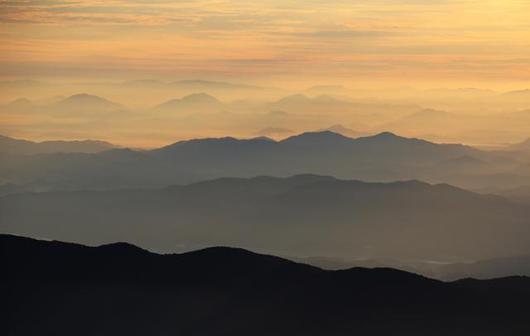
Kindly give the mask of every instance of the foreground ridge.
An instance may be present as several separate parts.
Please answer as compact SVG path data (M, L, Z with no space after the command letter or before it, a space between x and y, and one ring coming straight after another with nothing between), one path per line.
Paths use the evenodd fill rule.
M366 335L463 335L467 334L496 335L501 334L526 335L530 330L525 308L530 296L530 278L516 277L484 281L468 280L446 283L391 269L369 269L357 268L341 271L330 271L236 248L216 247L180 254L160 255L123 243L92 247L54 241L44 241L14 236L0 235L0 249L6 272L0 283L9 311L8 335L25 335L40 333L88 335L96 333L102 335L126 334L133 335L180 333L195 335L297 335L339 335L355 333Z

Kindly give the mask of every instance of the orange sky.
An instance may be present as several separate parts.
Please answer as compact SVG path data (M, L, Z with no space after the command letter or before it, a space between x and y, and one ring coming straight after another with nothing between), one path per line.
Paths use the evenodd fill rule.
M147 0L74 1L26 0L22 1L0 1L0 76L4 78L130 79L135 78L173 79L177 78L236 79L251 82L279 82L298 84L309 81L347 84L361 80L380 83L410 80L428 83L446 83L494 87L530 81L530 0L491 1L441 0L385 0L363 1L283 0L251 1L197 0L193 1Z

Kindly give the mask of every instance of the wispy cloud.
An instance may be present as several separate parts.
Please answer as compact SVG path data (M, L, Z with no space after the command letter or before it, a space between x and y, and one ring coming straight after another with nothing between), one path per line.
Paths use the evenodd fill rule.
M422 76L429 76L430 68L423 65L443 59L448 71L454 71L465 77L465 71L457 65L459 59L471 62L485 73L491 71L489 62L519 59L518 66L530 65L525 59L530 52L528 37L530 33L530 2L521 0L496 1L492 0L375 0L371 1L275 0L262 1L222 0L110 0L106 1L90 0L66 1L42 0L0 1L0 60L11 65L10 72L20 71L30 63L38 74L40 61L64 69L76 69L76 75L82 75L82 69L106 69L114 67L117 72L130 71L161 72L196 71L216 73L243 72L266 75L272 72L297 73L321 71L323 76L340 69L341 74L375 69L422 72ZM511 68L505 71L507 78L514 75ZM438 69L431 76L439 76ZM470 71L469 76L475 76L476 72Z

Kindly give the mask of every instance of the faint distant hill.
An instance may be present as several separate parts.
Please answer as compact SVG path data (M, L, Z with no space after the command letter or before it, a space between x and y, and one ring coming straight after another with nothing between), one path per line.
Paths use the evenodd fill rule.
M275 137L283 137L294 134L295 133L293 130L285 128L277 127L266 127L256 132L255 134L260 136Z
M8 334L101 335L125 334L130 335L161 334L215 335L305 335L312 336L361 334L377 336L390 335L506 335L521 336L530 334L526 307L530 298L530 280L521 276L484 281L468 280L446 283L387 268L355 268L342 271L327 271L268 255L258 254L241 249L216 247L181 254L161 255L152 253L126 243L116 243L95 247L90 247L54 241L41 241L1 234L0 241L4 274L1 281L0 291L5 305L10 308L3 325Z
M297 258L293 260L303 263L330 270L343 270L355 267L366 267L370 268L379 267L389 267L415 273L445 281L452 281L460 279L472 278L479 279L490 279L514 276L530 276L530 255L516 256L458 263L448 263L411 260L387 259L366 259L348 260L337 258L311 257Z
M168 188L103 191L82 191L9 195L0 198L0 230L6 232L39 237L43 236L91 244L103 242L107 239L139 242L144 246L157 250L172 250L172 246L187 244L194 246L225 245L257 248L286 255L301 256L305 255L336 256L347 258L385 258L448 261L480 260L494 257L530 254L530 209L520 204L512 203L501 197L480 195L447 185L433 185L416 181L385 183L371 183L312 175L300 175L287 178L261 177L247 179L225 178Z
M530 89L522 89L524 90L519 90L511 91L507 92L502 95L504 98L523 99L529 99L530 97Z
M284 97L273 103L271 103L275 106L282 106L292 104L305 104L310 103L314 100L302 94L294 94L296 95L292 95Z
M36 142L12 138L0 135L0 153L15 155L24 155L50 153L96 153L115 148L116 146L108 142L93 140L69 141L50 141Z
M461 279L465 277L472 277L480 279L489 279L505 277L516 275L525 276L530 276L530 255L526 255L522 256L517 256L501 258L497 258L467 263L451 264L443 265L439 271L443 276L447 280Z
M507 150L514 151L530 152L530 138L522 142L510 145L504 148Z
M318 132L326 131L330 131L336 133L350 137L357 137L363 135L363 133L356 131L341 124L334 124L336 125L329 126L329 127L318 130Z
M1 107L4 109L12 110L17 111L22 111L31 110L35 108L35 106L32 101L26 98L20 98L15 100L14 100L3 106Z
M119 110L123 107L118 104L101 97L88 94L83 93L79 94L76 94L63 99L49 106L49 108L58 112L69 113L90 112L94 113L101 112L106 112Z
M153 108L156 111L160 111L167 112L183 110L188 111L192 111L196 109L203 111L206 110L219 109L223 107L223 104L216 98L208 94L204 93L197 93L188 95L181 98L173 99L163 103Z

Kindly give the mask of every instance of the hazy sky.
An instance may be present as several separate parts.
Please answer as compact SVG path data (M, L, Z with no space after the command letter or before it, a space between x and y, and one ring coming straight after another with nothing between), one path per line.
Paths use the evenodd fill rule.
M216 0L108 0L104 1L0 0L0 76L4 78L64 78L69 80L151 78L163 79L190 78L220 79L264 83L300 84L309 80L320 83L350 83L360 81L388 82L411 80L427 83L446 83L495 87L521 84L530 80L530 0L373 0L369 1L315 0Z

